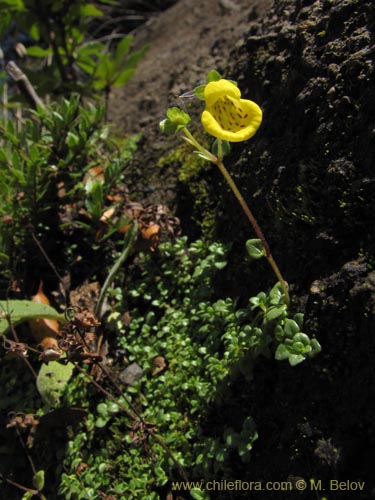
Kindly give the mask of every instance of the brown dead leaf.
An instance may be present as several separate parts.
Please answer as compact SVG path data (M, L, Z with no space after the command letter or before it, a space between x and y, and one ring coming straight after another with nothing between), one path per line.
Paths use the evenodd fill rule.
M129 311L127 311L123 313L122 318L123 322L125 326L129 326L131 322L131 315Z
M58 345L59 327L57 320L42 318L38 318L29 321L30 330L35 340L41 347L43 351L40 358L44 361L59 359L61 355L61 350ZM50 305L50 301L43 291L43 281L40 281L39 289L36 294L32 297L32 301L42 304Z
M166 369L167 365L164 357L162 356L158 356L153 359L153 368L152 376L156 376L157 375Z
M83 180L83 185L86 185L89 181L94 179L100 181L100 182L104 182L104 168L102 167L96 166L98 167L93 167L88 170L85 174Z

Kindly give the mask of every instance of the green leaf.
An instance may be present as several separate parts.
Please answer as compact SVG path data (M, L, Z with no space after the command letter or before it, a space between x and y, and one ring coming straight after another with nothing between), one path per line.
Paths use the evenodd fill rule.
M34 493L29 491L26 491L22 497L22 500L30 500L34 497Z
M126 67L115 79L112 84L114 87L118 87L124 85L128 82L133 75L135 71L135 68L130 68L126 69Z
M310 345L311 342L309 337L305 333L299 332L293 336L293 342L299 342L306 346ZM288 320L291 321L293 320Z
M167 135L172 135L176 132L177 128L169 119L165 119L161 121L160 120L159 126L160 130Z
M98 468L98 472L101 474L107 470L108 466L108 464L104 462L103 462L99 464Z
M35 473L32 479L33 486L39 491L40 491L43 489L45 482L45 471L43 470L39 470L39 471Z
M205 500L205 497L204 493L201 489L197 488L191 488L189 492L191 497L195 500Z
M67 133L66 142L69 148L74 150L80 143L79 137L75 134L72 132L70 131Z
M32 57L43 58L48 56L52 54L53 53L52 49L43 49L42 47L34 45L36 46L27 47L27 55Z
M24 11L25 9L24 4L22 0L1 0L0 3L0 8L7 7L9 7L19 11Z
M296 341L298 342L293 342L292 349L294 354L304 354L306 350L305 345L301 342ZM310 348L311 349L306 349L309 351L312 349ZM308 347L310 347L309 345Z
M181 125L186 126L190 121L191 120L189 114L177 107L172 107L167 110L167 118L175 125Z
M83 55L83 56L79 55L78 57L79 57L76 61L77 66L88 74L91 75L95 72L96 65L96 61L90 56Z
M299 324L298 326L297 322L291 319L286 319L285 322L284 329L286 336L291 338L297 333L300 331Z
M149 49L149 45L147 45L137 51L133 52L126 60L125 65L126 68L135 68L141 58L146 54Z
M54 319L61 322L65 322L65 316L59 313L51 306L27 300L10 300L8 301L0 301L0 333L3 334L8 330L9 326L7 321L4 316L7 313L9 313L12 323L15 326L26 321L39 318Z
M108 401L107 404L107 410L109 414L115 414L119 412L120 411L120 407L119 406L116 402L110 401Z
M240 442L238 446L238 453L240 457L241 457L247 453L252 449L252 442Z
M311 338L311 344L312 350L310 354L310 356L313 356L321 352L322 349L320 344L317 339L313 338L312 340Z
M8 265L9 261L9 256L3 253L0 253L0 265L5 267L6 266Z
M259 259L265 256L266 254L265 250L262 243L260 239L251 239L246 241L246 248L249 255L252 259Z
M283 291L280 282L277 282L271 290L269 294L271 299L270 301L271 305L278 305L283 302Z
M92 4L85 4L87 5L82 5L80 8L80 14L84 17L101 17L103 16L103 12L94 5Z
M97 428L102 428L106 426L109 420L109 417L105 418L100 416L100 417L97 418L95 424Z
M280 344L277 348L275 354L275 359L279 361L284 360L289 358L290 354L290 352L288 348L284 344Z
M275 339L278 341L282 341L284 337L284 330L282 326L280 325L276 325L274 333L275 335Z
M59 402L60 398L64 392L67 384L73 373L74 368L74 364L69 362L65 365L55 361L51 361L47 364L43 364L41 367L37 378L36 385L44 403L50 406L56 406Z
M37 40L41 39L40 38L40 32L38 23L35 23L30 27L29 32L29 33L32 39Z
M291 366L295 366L298 364L299 364L305 360L305 356L301 354L290 354L289 358L288 359Z
M133 41L133 37L132 35L128 35L121 40L117 46L114 58L116 65L120 65L123 60L128 53L131 45Z
M278 318L279 317L286 311L287 307L285 304L283 305L275 306L271 306L267 311L265 315L266 320L268 321L272 321Z
M98 80L96 83L101 85L101 88L104 88L105 85L109 84L112 78L115 67L114 61L110 59L110 54L101 54L98 64L96 69L95 76Z
M303 328L304 316L304 314L302 313L296 313L293 318L294 320L298 325L300 330Z
M87 193L89 193L91 198L85 200L85 204L87 209L92 217L97 220L102 216L104 203L104 194L103 183L100 181L94 179L86 184L86 189Z
M102 402L97 405L97 412L98 412L100 416L105 417L109 416L108 415L108 410L107 403Z

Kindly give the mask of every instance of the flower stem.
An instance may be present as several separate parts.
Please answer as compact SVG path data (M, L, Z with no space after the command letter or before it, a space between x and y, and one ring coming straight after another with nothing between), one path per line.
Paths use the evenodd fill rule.
M221 140L218 138L218 157L217 157L203 147L194 137L186 127L182 130L185 135L184 139L189 143L196 148L199 153L209 161L217 165L220 171L237 199L250 222L256 234L261 241L265 251L265 255L277 278L280 283L284 296L284 301L287 306L289 306L290 301L287 283L284 279L272 255L266 239L258 223L246 202L242 196L235 183L222 161L223 152Z
M218 158L202 146L194 137L187 128L183 128L183 132L185 135L184 139L189 143L196 148L198 152L202 154L207 160L212 162L215 163L218 161Z
M266 253L266 257L276 276L281 286L284 296L284 301L286 305L289 305L290 299L287 285L270 251L270 249L266 239L258 223L236 185L233 179L220 159L214 162L216 164L237 199L250 222L256 234L261 241Z

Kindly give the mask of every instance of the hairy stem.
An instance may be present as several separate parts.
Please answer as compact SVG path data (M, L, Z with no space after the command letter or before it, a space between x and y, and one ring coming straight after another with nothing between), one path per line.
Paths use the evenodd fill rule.
M258 223L236 185L233 179L220 159L217 159L216 164L237 199L250 222L256 234L261 241L266 253L266 257L276 276L281 285L284 295L284 300L286 305L289 305L290 299L287 285L272 255L267 241Z
M220 139L218 139L218 157L217 157L203 147L185 127L182 131L185 135L184 139L190 144L196 148L198 152L202 154L206 159L217 165L224 178L231 189L252 226L256 234L261 241L266 253L266 257L277 278L280 283L284 296L284 301L286 305L289 305L290 299L287 284L282 275L272 255L267 241L258 223L236 185L234 181L222 161L222 144Z

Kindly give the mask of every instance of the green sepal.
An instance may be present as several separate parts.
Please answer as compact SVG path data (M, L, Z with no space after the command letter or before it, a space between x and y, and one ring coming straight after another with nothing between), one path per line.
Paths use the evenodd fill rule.
M193 91L195 96L201 100L205 101L204 93L206 86L207 85L200 85L196 87L195 87Z
M222 79L222 77L219 72L215 70L211 70L208 74L207 79L207 83L210 83Z
M212 146L211 151L215 156L222 158L229 154L231 150L231 146L229 142L225 140L217 139L213 142ZM221 151L219 151L219 140L221 143Z

